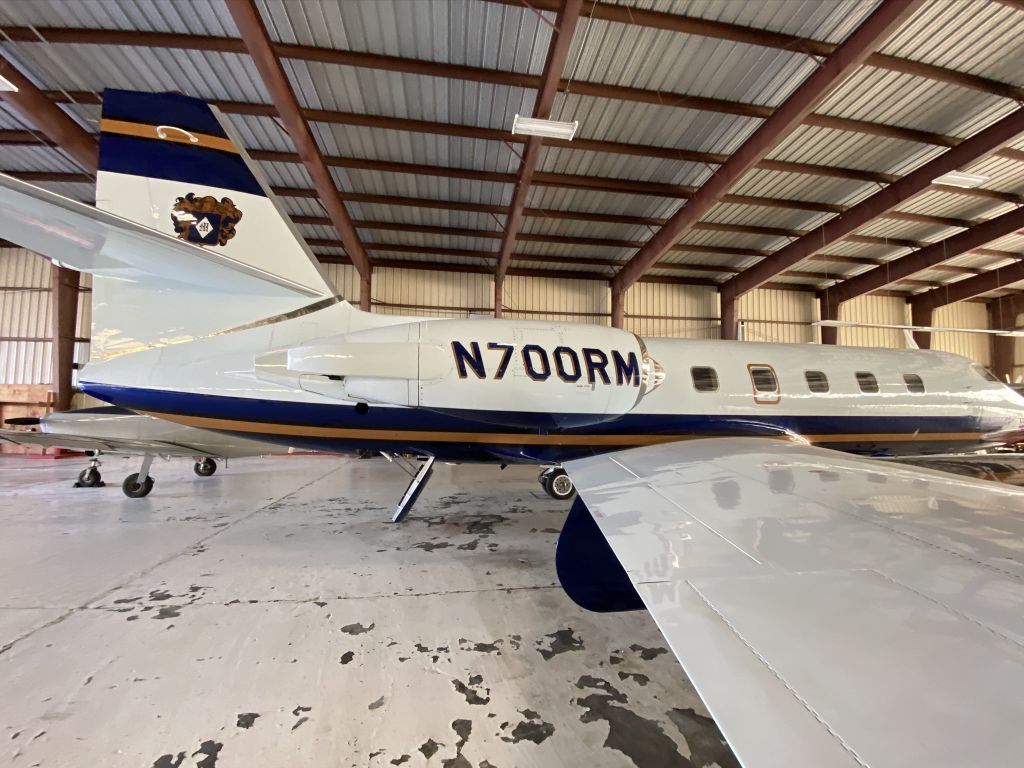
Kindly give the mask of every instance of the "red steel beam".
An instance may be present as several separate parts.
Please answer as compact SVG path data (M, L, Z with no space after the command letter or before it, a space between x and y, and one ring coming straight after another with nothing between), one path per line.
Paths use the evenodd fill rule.
M540 77L527 74L351 51L277 43L273 48L280 57L340 65L403 72L422 75L531 88L538 88ZM244 43L236 38L198 36L178 33L144 32L129 30L7 27L2 30L13 41L39 43L39 34L50 43L113 45L158 48L174 48L224 52L245 53ZM559 90L598 97L682 108L696 109L763 119L773 112L767 107L659 91L574 80L571 84L566 81L559 82ZM955 146L960 139L922 131L832 116L814 114L807 117L805 124L949 147ZM1024 162L1024 152L1007 149L999 153ZM87 92L71 92L75 99L85 103L96 97ZM1021 89L992 81L992 90Z
M7 58L0 54L0 74L16 87L17 91L0 91L0 97L24 122L37 128L51 142L62 149L86 171L94 176L98 168L98 144L93 136L66 113L40 89L26 77Z
M549 119L558 85L563 72L582 5L582 0L563 0L555 21L554 30L538 89L533 112L533 118ZM502 290L504 278L509 265L517 234L522 221L526 198L539 159L542 141L539 137L531 136L526 142L506 222L495 273L495 317L502 317Z
M303 116L297 99L268 34L254 0L227 0L228 10L259 73L266 89L314 184L320 199L339 234L346 251L363 280L368 280L371 270L370 262L326 164ZM361 290L360 306L368 310L370 295Z
M830 56L838 46L831 43L717 21L697 18L592 0L585 0L583 13L591 18L631 25L643 26L686 34L821 56ZM867 65L946 82L1015 100L1024 100L1024 89L1013 85L938 66L873 52L866 60ZM530 7L540 10L555 10L558 0L489 0L501 4ZM1020 0L999 0L1011 3L1024 10L1024 4Z
M668 223L647 241L615 278L615 287L620 290L628 288L642 275L709 210L727 195L729 189L798 126L826 96L862 65L870 53L921 6L925 0L885 0L791 96L779 107L700 189L688 203L669 219Z
M1024 206L981 223L976 226L908 255L893 260L830 288L828 292L829 300L837 304L879 289L886 285L903 279L1012 233L1024 227ZM1005 281L1005 272L1001 276L1002 268L941 287L935 295L939 293L953 297L947 303L998 288L1000 276ZM1019 277L1014 280L1024 280L1024 269L1019 265L1013 265ZM988 285L991 281L993 287L980 289L975 294L965 293L977 286Z
M997 148L1011 141L1024 130L1024 107L973 136L836 217L747 270L723 284L722 297L734 298L756 288L774 276L887 212L911 197L931 187L933 179L969 164L991 153Z

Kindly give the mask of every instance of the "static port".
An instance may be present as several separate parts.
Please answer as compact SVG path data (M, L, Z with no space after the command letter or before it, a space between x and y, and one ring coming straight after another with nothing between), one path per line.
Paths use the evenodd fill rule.
M356 404L355 409L356 413L360 415L364 415L368 412L369 408L368 404L364 402L360 402Z

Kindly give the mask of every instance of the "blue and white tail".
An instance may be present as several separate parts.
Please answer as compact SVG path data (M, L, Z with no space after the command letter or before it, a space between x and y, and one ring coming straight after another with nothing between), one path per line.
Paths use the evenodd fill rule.
M317 261L280 208L267 183L232 134L228 123L206 101L176 94L154 94L109 89L104 92L96 196L96 207L156 230L217 251L227 257L260 270L328 294L332 291L320 272Z

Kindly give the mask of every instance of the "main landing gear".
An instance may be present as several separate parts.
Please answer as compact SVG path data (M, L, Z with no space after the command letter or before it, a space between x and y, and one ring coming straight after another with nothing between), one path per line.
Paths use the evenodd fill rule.
M566 500L572 497L575 493L575 488L572 480L563 468L559 467L551 467L540 474L539 481L546 493L556 500Z
M153 458L153 456L149 454L144 455L142 464L139 472L128 475L122 483L122 490L127 497L134 498L141 498L146 496L152 491L154 484L154 480L149 473Z

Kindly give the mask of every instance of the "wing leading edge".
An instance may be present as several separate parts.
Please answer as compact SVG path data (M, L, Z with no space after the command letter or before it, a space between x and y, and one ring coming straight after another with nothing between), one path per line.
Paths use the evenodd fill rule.
M1024 751L1024 696L1024 491L928 470L885 464L815 447L760 438L720 438L631 449L566 464L583 500L741 762L747 766L958 766L966 764L1012 765Z

